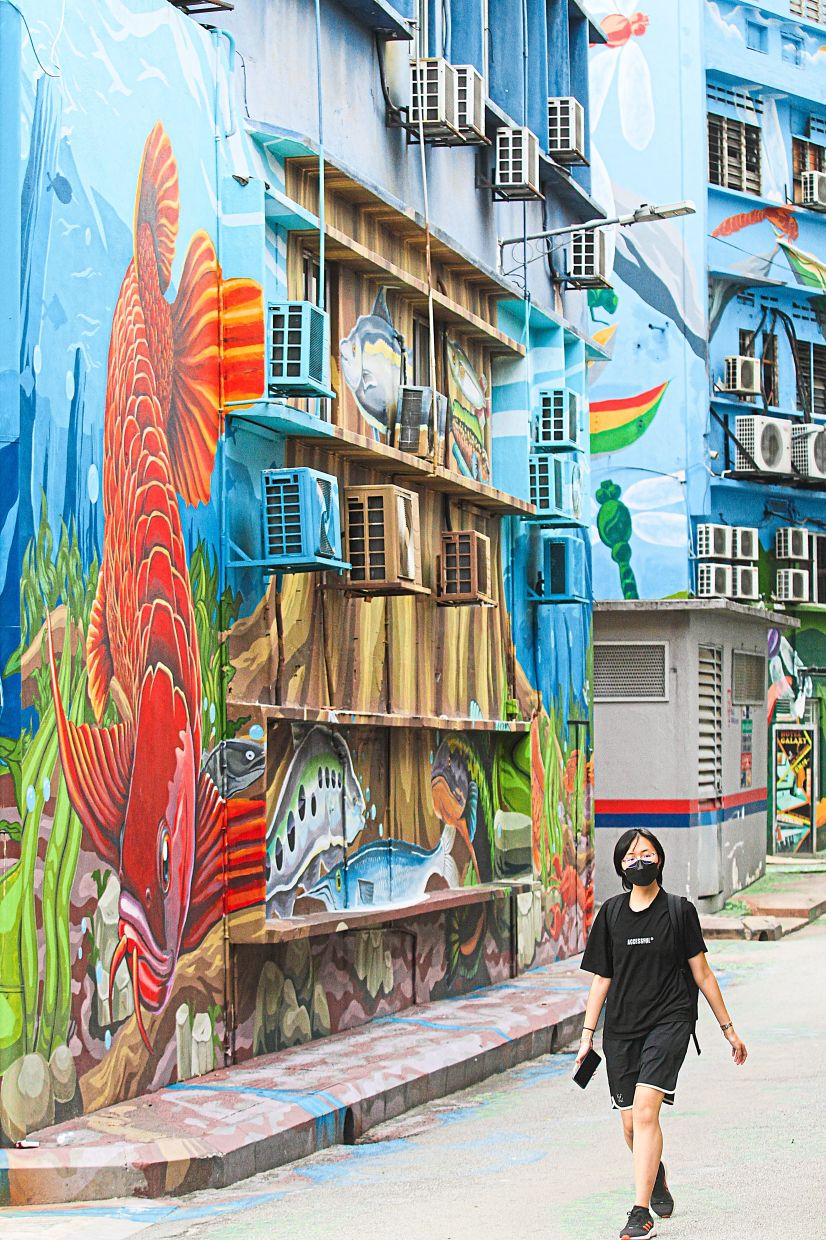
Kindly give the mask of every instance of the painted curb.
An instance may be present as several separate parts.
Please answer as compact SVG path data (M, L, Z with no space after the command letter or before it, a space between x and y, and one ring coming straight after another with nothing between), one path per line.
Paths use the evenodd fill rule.
M32 1150L0 1150L0 1205L18 1207L135 1196L153 1198L179 1195L207 1188L220 1189L337 1144L353 1142L376 1125L416 1107L474 1085L517 1064L562 1048L581 1031L587 994L585 983L556 989L550 976L543 1000L531 999L520 1012L516 985L489 988L470 996L406 1010L352 1031L227 1068L109 1109L38 1134L42 1144ZM365 1072L334 1080L330 1087L284 1090L249 1084L293 1069L290 1065L310 1056L334 1062L337 1054L377 1036L386 1042L385 1058L364 1062ZM174 1134L153 1139L94 1141L95 1132L115 1131L149 1106L175 1114ZM207 1135L181 1136L198 1104ZM472 1001L482 1023L458 1025L455 1020ZM391 1055L405 1033L416 1040L403 1060ZM203 1118L209 1106L223 1106L222 1121L209 1128ZM67 1138L82 1133L83 1143L72 1145ZM489 1018L494 1001L498 1006L493 1024Z

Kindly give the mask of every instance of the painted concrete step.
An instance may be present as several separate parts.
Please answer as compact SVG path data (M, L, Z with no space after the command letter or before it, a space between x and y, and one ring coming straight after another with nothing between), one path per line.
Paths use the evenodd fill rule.
M211 1073L32 1134L36 1148L0 1150L0 1204L20 1206L127 1196L160 1197L227 1185L306 1156L331 1144L351 1142L375 1125L425 1103L467 1087L523 1061L561 1048L580 1033L590 979L578 969L579 957L531 971L511 981L456 998L404 1010L356 1029Z

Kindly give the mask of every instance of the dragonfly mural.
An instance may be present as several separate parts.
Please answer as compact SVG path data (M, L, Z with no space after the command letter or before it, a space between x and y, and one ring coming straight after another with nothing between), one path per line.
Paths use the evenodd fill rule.
M685 474L681 472L647 477L631 484L625 492L611 479L602 480L596 491L596 518L591 530L592 545L604 544L618 568L623 598L632 599L639 597L636 578L632 563L633 539L668 550L677 549L683 562L687 541L687 518L685 500Z
M634 150L643 151L649 144L654 134L655 116L650 70L639 41L648 31L649 17L637 10L633 0L595 0L589 8L606 36L606 44L591 49L590 66L590 101L593 127L597 128L613 84L616 80L617 109L624 139Z

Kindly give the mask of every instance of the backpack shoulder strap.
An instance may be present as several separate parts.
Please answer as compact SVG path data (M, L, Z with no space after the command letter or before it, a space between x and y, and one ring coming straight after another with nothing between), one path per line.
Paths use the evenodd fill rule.
M617 921L625 895L622 893L611 897L605 904L606 924L609 935L612 933Z
M687 962L684 932L687 902L686 897L679 897L671 893L666 893L668 910L674 936L679 966L685 978L695 1014L695 1024L692 1034L697 1054L701 1053L696 1031L697 1010L696 1005L697 988Z
M685 913L684 897L679 897L671 893L666 893L667 905L679 961L681 968L685 961L685 937L683 932Z

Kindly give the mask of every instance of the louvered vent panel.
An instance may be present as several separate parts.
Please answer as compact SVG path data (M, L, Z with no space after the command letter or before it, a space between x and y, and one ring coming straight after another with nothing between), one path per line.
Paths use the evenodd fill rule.
M647 700L666 701L668 696L667 669L667 644L659 642L650 643L638 642L618 643L594 643L594 698L598 701L640 701Z
M766 660L761 654L739 651L735 651L733 655L732 693L734 705L760 705L764 702L766 694Z
M264 475L265 501L265 529L266 551L268 556L292 556L300 558L303 548L301 511L298 481L294 477L286 478L274 474Z
M698 792L700 798L714 798L722 794L722 651L717 647L700 646L698 662L699 727L698 732Z

